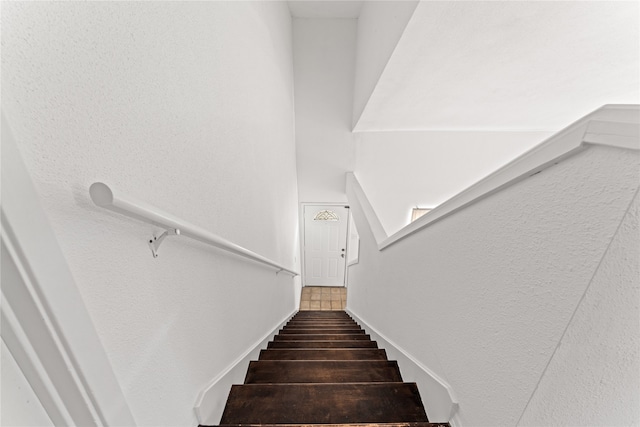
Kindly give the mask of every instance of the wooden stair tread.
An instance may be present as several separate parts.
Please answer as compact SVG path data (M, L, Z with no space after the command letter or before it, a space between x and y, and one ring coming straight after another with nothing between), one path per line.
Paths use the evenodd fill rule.
M288 323L344 323L349 324L358 323L351 318L298 318L300 319L291 318Z
M315 310L306 310L304 311L299 311L295 314L298 315L303 315L318 314L335 315L340 314L347 315L346 311L342 310L329 311Z
M304 423L319 424L418 422L428 420L415 383L342 383L338 384L261 384L233 385L220 424L259 424L270 423L279 424Z
M365 334L365 331L360 329L352 329L348 330L340 329L280 329L279 334L289 335L287 334L309 334L316 333L320 332L326 334L340 334L344 333L355 334Z
M327 323L305 322L297 322L295 323L289 323L284 327L295 328L350 328L350 327L363 329L356 323Z
M316 333L314 334L297 334L277 335L274 337L274 341L289 340L315 340L313 341L322 340L370 340L370 335L366 334L324 334Z
M351 319L353 318L343 311L306 311L304 312L300 312L290 319Z
M352 318L344 311L326 311L311 310L307 311L300 311L291 318L303 318L316 317L320 317L327 318L325 317L336 318Z
M386 351L383 349L358 348L352 349L333 349L268 349L260 351L259 360L387 360Z
M377 348L377 344L345 311L303 311L294 315L260 353L259 360L250 362L245 379L245 384L232 386L220 423L221 427L339 427L449 427L449 423L429 423L416 384L403 382L397 362L387 360L386 350Z
M281 331L312 331L312 333L333 333L328 331L338 331L341 333L364 333L364 331L361 327L357 326L351 326L347 327L341 326L328 326L324 327L312 326L306 326L300 327L296 326L290 327L291 326L286 326L281 329Z
M286 323L296 324L294 323L307 324L311 323L326 324L358 324L353 319L349 318L301 318L299 319L291 319Z
M245 380L245 384L305 383L343 383L366 382L402 382L402 378L396 361L383 360L377 361L337 361L333 360L327 361L302 361L298 360L290 361L263 360L261 361L251 361L248 370Z
M256 427L260 426L265 427L450 427L449 423L416 422L398 422L396 423L360 423L338 424L245 424L247 423L239 424L222 424L215 426L207 426L201 425L198 427Z
M350 328L363 329L355 323L351 322L347 323L328 323L304 322L299 323L289 323L283 328L298 328L302 329L309 328Z
M281 340L279 341L270 341L267 346L268 349L273 348L378 348L376 341L364 340L285 340Z

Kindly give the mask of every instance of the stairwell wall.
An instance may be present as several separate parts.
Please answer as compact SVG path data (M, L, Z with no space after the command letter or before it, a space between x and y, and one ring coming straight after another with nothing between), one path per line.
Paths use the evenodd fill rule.
M625 410L621 418L615 414L628 400L638 401L637 383L627 378L637 372L637 306L633 303L637 298L638 280L635 267L618 269L614 267L637 263L638 241L625 235L635 230L629 223L638 220L630 206L639 188L639 152L606 147L593 147L487 197L380 251L360 208L351 202L355 222L361 237L359 263L350 267L348 309L381 333L393 339L396 345L449 384L455 392L459 406L454 425L529 425L573 423L564 416L594 404L590 413L599 412L599 420L624 420L628 424L635 415L632 409ZM611 293L602 303L614 310L624 306L621 316L599 312L596 294ZM562 390L575 390L585 383L598 386L591 390L562 397ZM592 329L603 340L591 339L592 351L581 355ZM555 377L562 366L573 366L571 373ZM595 388L602 399L588 397ZM556 402L551 413L547 412L547 402ZM610 362L615 366L607 369L602 365ZM601 354L607 355L606 361L598 361ZM560 391L552 386L563 382ZM603 320L607 325L594 325Z
M299 196L300 202L346 202L344 174L354 169L355 153L350 121L352 112L357 23L356 19L293 18L296 134L296 147Z
M637 192L634 199L592 278L590 285L576 309L526 408L518 425L523 426L558 425L577 425L610 426L637 425L640 421L640 376L634 374L640 371L640 287L638 282L640 277L640 199Z
M389 131L385 132L359 132L355 134L356 164L355 173L386 232L390 236L410 223L412 207L434 208L551 136L552 132L430 131Z
M101 181L298 271L298 235L291 23L290 13L284 2L141 2L37 3L19 2L2 4L2 107L70 268L138 425L197 425L193 406L200 391L296 309L299 280L195 242L175 237L166 239L154 260L146 243L158 228L98 208L89 200L89 184Z
M356 62L353 104L353 127L356 126L379 80L419 2L417 0L383 1L367 1L363 2L358 20Z

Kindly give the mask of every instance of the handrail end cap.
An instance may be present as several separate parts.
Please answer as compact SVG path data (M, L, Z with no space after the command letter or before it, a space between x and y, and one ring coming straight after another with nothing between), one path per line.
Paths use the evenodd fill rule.
M113 202L113 193L111 189L105 184L101 182L96 182L91 185L89 190L91 198L96 205L103 207L111 205Z

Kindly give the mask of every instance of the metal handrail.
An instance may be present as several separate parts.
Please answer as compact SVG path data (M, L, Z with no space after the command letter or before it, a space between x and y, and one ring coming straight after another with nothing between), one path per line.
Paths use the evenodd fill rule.
M157 257L158 248L166 236L177 235L188 237L260 263L267 265L276 269L280 272L285 272L295 276L300 274L269 259L229 241L217 235L175 217L151 205L120 194L115 195L112 189L104 183L96 182L91 185L89 190L91 198L96 205L110 210L160 227L166 230L162 235L150 239L149 243L154 257Z

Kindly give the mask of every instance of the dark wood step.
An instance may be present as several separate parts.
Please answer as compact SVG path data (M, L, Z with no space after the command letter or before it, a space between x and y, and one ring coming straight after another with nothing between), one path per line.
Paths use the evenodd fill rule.
M283 424L371 423L415 422L428 421L416 385L412 383L348 383L344 384L251 384L232 387L220 424L262 424L266 423Z
M345 329L352 330L352 329L359 330L363 329L359 325L355 324L303 324L305 325L297 324L288 324L283 327L283 329Z
M352 340L344 341L340 340L328 341L329 340L321 341L312 341L290 340L284 340L280 341L273 341L269 342L267 348L342 348L378 348L376 341L358 340Z
M288 324L346 324L344 325L351 324L356 324L358 323L351 319L342 319L344 320L336 319L333 320L329 319L292 319L288 321Z
M350 322L352 321L346 322L347 321L341 322L326 322L304 321L291 321L286 324L288 326L296 326L300 327L309 326L361 326L354 322Z
M291 329L362 329L361 325L353 324L287 324L282 328Z
M403 382L397 363L392 361L277 361L263 360L250 362L249 368L245 380L245 384L294 383L334 383L357 382Z
M352 319L346 312L342 311L301 311L291 317L295 319L322 318L329 318L336 319L334 318L343 319Z
M331 322L354 321L354 319L347 315L341 316L293 316L288 320L293 321L316 321Z
M370 335L366 334L315 334L283 334L274 336L274 341L289 340L311 340L315 341L320 340L370 340Z
M364 334L365 332L364 330L358 329L342 330L344 329L282 329L279 331L279 335L286 334L312 334L320 332L324 334L339 334L343 333L356 334Z
M387 360L386 351L382 349L355 348L357 349L268 349L260 351L259 360Z
M319 310L305 310L303 311L299 311L294 315L312 315L316 314L325 315L347 315L346 311L344 310L327 311Z
M223 424L216 426L210 426L213 427L450 427L449 423L414 422L413 422L399 422L395 423L359 423L337 424L312 424L308 423L302 424L228 424ZM199 427L210 427L208 426L200 425Z

